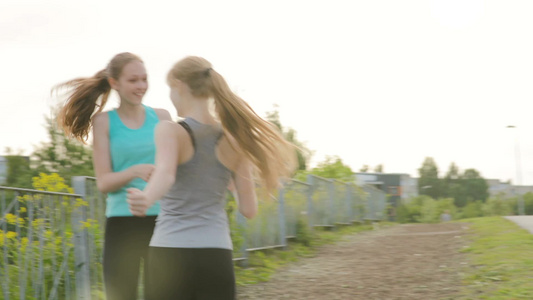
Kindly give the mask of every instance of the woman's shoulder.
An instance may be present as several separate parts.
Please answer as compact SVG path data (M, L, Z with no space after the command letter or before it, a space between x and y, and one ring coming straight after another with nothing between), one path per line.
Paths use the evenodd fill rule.
M94 115L91 120L94 134L96 135L107 134L109 133L110 123L110 118L107 110L104 112L99 112Z
M180 129L184 129L179 124L170 120L161 120L156 126L156 132L159 132L167 134L174 134L179 133Z
M165 109L161 108L157 108L149 107L150 108L154 111L160 121L166 120L171 121L172 119L170 113Z
M103 125L109 123L109 113L114 111L115 110L112 110L108 111L104 111L96 113L92 118L93 127L95 125Z
M189 134L187 130L182 126L178 123L170 120L162 120L157 124L155 128L155 132L156 138L159 137L159 139L175 139L179 140L184 141L189 138Z

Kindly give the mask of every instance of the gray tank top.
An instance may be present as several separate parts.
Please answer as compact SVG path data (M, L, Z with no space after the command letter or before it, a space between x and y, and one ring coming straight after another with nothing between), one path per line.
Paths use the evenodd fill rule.
M225 206L226 200L225 194L231 175L231 171L221 164L217 157L215 152L217 144L222 135L222 131L220 127L203 124L191 118L186 118L182 124L190 133L195 150L192 159L178 166L175 182L167 194L160 201L161 207L151 241L149 246L158 247L185 248L219 248L232 250L232 245Z

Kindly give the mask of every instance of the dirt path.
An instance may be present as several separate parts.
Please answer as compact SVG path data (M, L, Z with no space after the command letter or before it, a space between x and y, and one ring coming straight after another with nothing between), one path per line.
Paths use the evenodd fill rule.
M441 299L454 299L459 282L458 271L464 264L458 250L465 244L461 236L466 232L463 224L425 224L423 225L402 225L349 236L343 241L336 244L322 247L315 257L303 259L298 262L285 267L277 272L269 282L252 285L239 288L238 300L251 299L317 299L321 300L350 299L410 299L436 300Z

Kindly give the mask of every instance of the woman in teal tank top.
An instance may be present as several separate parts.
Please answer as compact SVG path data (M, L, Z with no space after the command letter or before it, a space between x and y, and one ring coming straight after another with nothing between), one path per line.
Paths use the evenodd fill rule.
M106 205L106 217L103 266L106 295L108 300L137 299L138 282L141 259L147 270L147 256L149 243L155 224L155 219L159 211L159 205L154 205L147 209L146 218L132 216L126 201L126 189L133 188L143 190L154 169L155 158L154 129L160 120L172 120L167 110L151 108L141 103L148 88L147 76L144 64L138 56L130 53L120 53L111 60L106 68L90 78L83 78L72 80L60 85L71 88L71 92L59 115L59 122L67 135L85 142L92 126L93 132L93 160L98 189L107 194ZM120 96L120 104L118 108L107 112L102 112L112 88Z

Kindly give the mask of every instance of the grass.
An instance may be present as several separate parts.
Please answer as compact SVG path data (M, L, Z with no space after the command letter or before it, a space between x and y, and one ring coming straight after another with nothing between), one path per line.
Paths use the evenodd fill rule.
M462 295L460 299L503 299L507 300L514 299L533 299L533 234L519 227L514 223L501 217L484 217L480 218L461 220L469 224L471 233L468 237L470 245L465 247L460 251L466 254L470 265L464 269Z
M242 285L253 284L261 282L268 281L275 271L288 263L297 261L301 258L306 257L313 257L316 253L319 246L330 244L341 241L343 237L365 231L373 230L373 226L368 224L361 224L357 225L342 226L336 227L332 230L328 230L317 228L313 232L308 235L309 241L307 246L299 242L290 242L286 250L270 250L256 251L249 253L248 267L246 269L235 265L235 270L237 285ZM379 226L387 226L393 223L382 222Z

